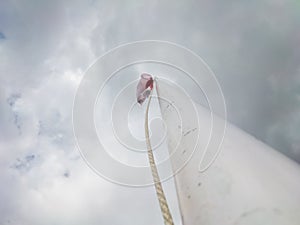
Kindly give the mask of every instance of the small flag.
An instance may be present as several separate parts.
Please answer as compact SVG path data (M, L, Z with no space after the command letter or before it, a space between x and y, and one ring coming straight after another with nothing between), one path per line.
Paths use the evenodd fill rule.
M137 93L136 91L137 102L141 105L150 94L152 89L153 89L153 79L151 75L149 74L144 73L140 75L142 76L141 77L137 86Z

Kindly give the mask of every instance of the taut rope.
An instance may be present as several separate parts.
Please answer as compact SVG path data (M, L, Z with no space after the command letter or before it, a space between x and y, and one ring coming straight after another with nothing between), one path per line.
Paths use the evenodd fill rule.
M160 179L157 168L155 162L153 153L150 141L148 123L148 113L151 100L152 96L152 91L151 91L148 102L145 115L145 135L148 153L149 162L150 164L153 178L156 191L157 197L159 201L160 208L163 216L165 225L174 225L172 217L168 206L164 192L161 184Z

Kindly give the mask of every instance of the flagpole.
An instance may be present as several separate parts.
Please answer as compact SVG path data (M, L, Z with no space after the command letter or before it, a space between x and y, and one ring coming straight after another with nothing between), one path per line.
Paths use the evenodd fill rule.
M148 120L148 113L151 100L152 96L152 89L149 97L145 115L145 135L147 148L149 161L153 178L154 183L156 191L156 193L159 203L164 222L165 225L174 225L174 224L166 199L162 186L158 172L155 162L153 153L152 149L149 135Z

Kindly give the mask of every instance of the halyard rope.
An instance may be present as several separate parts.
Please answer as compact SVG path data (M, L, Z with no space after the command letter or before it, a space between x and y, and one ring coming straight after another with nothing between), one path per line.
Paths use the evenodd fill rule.
M164 192L161 184L160 179L157 168L155 162L153 153L150 141L148 123L148 113L151 100L152 96L152 91L151 91L148 102L145 115L145 135L148 153L149 163L150 163L153 179L156 191L157 197L159 201L160 208L162 213L165 225L174 225L172 217L168 206Z

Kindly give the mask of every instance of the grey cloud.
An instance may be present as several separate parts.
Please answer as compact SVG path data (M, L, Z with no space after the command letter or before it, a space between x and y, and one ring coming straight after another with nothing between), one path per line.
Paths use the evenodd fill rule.
M299 113L300 89L299 45L300 35L300 17L299 8L294 1L257 1L175 1L96 1L85 2L41 1L1 1L0 7L0 169L1 186L0 191L1 202L7 203L0 206L0 223L7 224L116 224L155 224L161 220L152 189L142 190L134 190L109 184L92 173L79 157L73 138L71 122L71 116L73 97L84 71L96 58L110 49L124 43L145 39L160 39L175 42L191 49L201 56L214 71L221 84L227 103L229 120L295 160L300 161L300 141L299 137L300 125ZM10 165L29 169L21 173Z
M300 162L299 156L295 152L291 136L281 130L270 131L270 126L275 129L273 125L285 118L283 124L286 128L293 127L292 122L286 119L299 114L299 79L300 75L298 62L300 57L299 40L300 15L298 5L292 1L258 1L244 2L230 1L225 4L219 1L200 2L196 1L181 2L153 1L148 3L132 5L126 7L120 2L112 2L105 5L99 12L99 18L106 18L109 22L105 24L100 21L97 27L93 30L92 42L96 56L104 51L123 43L144 39L159 39L173 41L188 47L197 53L211 66L220 82L227 102L229 120L253 135ZM281 144L271 138L273 132L279 133L285 142ZM101 42L105 43L106 48L104 50Z
M6 39L6 35L5 37L4 33L0 32L0 39Z

